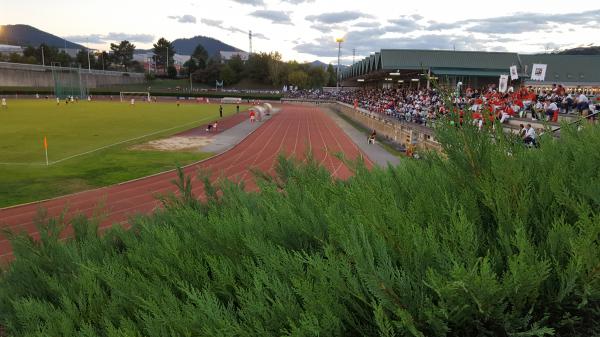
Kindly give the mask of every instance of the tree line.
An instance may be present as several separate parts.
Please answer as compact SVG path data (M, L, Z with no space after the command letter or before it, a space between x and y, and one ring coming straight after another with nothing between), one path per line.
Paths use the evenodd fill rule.
M110 52L104 51L100 52L84 49L80 49L74 57L70 55L64 50L42 43L38 47L30 46L25 47L22 53L0 53L0 61L6 62L30 64L41 64L50 65L57 64L64 67L80 66L83 68L89 68L97 70L129 71L138 72L144 72L144 67L140 62L133 60L133 56L136 46L127 40L116 43L110 43Z
M229 86L237 84L243 80L247 80L260 85L279 87L286 85L296 86L300 88L314 88L326 86L335 86L336 82L335 70L331 64L326 68L300 63L294 61L284 62L280 53L276 52L264 53L253 53L244 61L238 54L227 60L223 60L219 54L210 55L202 45L198 45L190 57L182 66L178 73L173 64L175 52L171 42L161 37L154 46L155 61L158 68L164 69L167 54L169 58L167 76L173 78L178 76L183 77L191 77L194 82L212 85L222 81L225 86Z
M153 45L152 51L153 55L151 61L155 69L153 76L173 78L181 77L190 78L195 82L213 86L221 80L226 87L237 84L244 80L260 85L278 87L289 85L303 89L327 86L336 86L336 75L335 70L331 64L327 68L293 61L284 62L280 53L276 52L264 53L252 53L246 61L237 55L228 60L223 60L219 53L211 56L202 45L198 45L188 60L180 67L175 67L175 57L176 52L172 42L164 38L160 38ZM99 70L127 71L140 72L146 71L142 62L134 60L134 53L137 47L126 39L118 43L110 43L110 51L99 52L82 49L73 57L59 48L42 44L37 47L29 46L24 49L22 54L16 53L0 54L0 61L17 63L71 66L77 66Z

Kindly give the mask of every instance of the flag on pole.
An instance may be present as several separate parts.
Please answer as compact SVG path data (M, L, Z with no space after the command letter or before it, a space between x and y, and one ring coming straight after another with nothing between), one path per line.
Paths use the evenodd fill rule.
M532 69L531 80L538 81L544 81L545 79L546 72L547 68L547 64L533 64Z
M48 154L48 145L46 136L44 136L44 145L45 153L46 163L47 167L49 165Z
M518 66L514 65L510 67L510 74L511 80L517 80L519 78L518 73L517 67Z
M504 93L507 91L508 83L508 75L501 75L499 81L499 91L503 93Z

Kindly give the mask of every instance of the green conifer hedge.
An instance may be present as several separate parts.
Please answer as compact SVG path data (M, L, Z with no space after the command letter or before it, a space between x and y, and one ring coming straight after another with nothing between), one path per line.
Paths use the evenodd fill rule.
M178 183L182 193L163 200L165 208L153 215L134 219L131 231L116 228L98 237L95 220L78 218L70 224L76 229L74 238L63 243L57 235L64 226L60 219L45 220L40 226L45 234L38 243L20 235L13 238L16 260L0 275L0 321L9 336L149 336L546 336L591 336L600 334L600 127L585 126L581 130L563 128L560 139L542 138L540 149L529 149L503 133L489 137L469 127L437 130L446 155L426 154L422 160L402 162L398 167L368 170L356 162L354 178L338 182L312 160L302 165L281 158L276 178L262 177L260 193L246 193L235 184L206 185L210 198L205 204L195 200L185 176Z

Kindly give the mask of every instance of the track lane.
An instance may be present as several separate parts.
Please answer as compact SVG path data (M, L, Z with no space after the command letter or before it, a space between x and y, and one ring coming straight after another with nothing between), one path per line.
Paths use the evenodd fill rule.
M200 163L188 166L183 171L188 175L192 175L194 194L203 198L203 186L196 176L198 169L210 173L210 180L214 182L224 178L243 182L248 190L257 190L251 170L255 168L273 174L279 153L304 161L308 148L312 151L316 161L321 163L337 177L346 178L351 175L350 170L332 153L343 152L346 158L353 159L363 155L358 148L328 116L318 109L305 106L285 105L282 111L268 121L242 142L224 154ZM122 184L71 195L41 203L0 210L0 228L27 232L35 238L39 237L34 222L38 207L47 208L49 216L56 216L68 206L67 220L79 213L89 216L97 210L99 202L104 205L103 212L107 215L99 227L102 231L116 223L126 224L128 217L137 213L146 214L161 206L156 196L176 191L171 181L177 177L176 172L169 172ZM10 260L12 250L7 240L0 235L0 260ZM367 157L367 165L372 166Z

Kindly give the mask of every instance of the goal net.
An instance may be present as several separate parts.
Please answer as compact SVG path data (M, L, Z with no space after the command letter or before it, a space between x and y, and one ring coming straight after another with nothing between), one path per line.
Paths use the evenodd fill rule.
M57 62L51 66L54 85L54 95L62 99L69 97L77 97L84 100L88 95L88 91L86 79L82 77L80 66L76 68L72 67L62 67Z
M123 102L125 101L128 102L132 99L134 99L137 101L149 102L151 101L151 97L149 92L120 92L120 101Z

